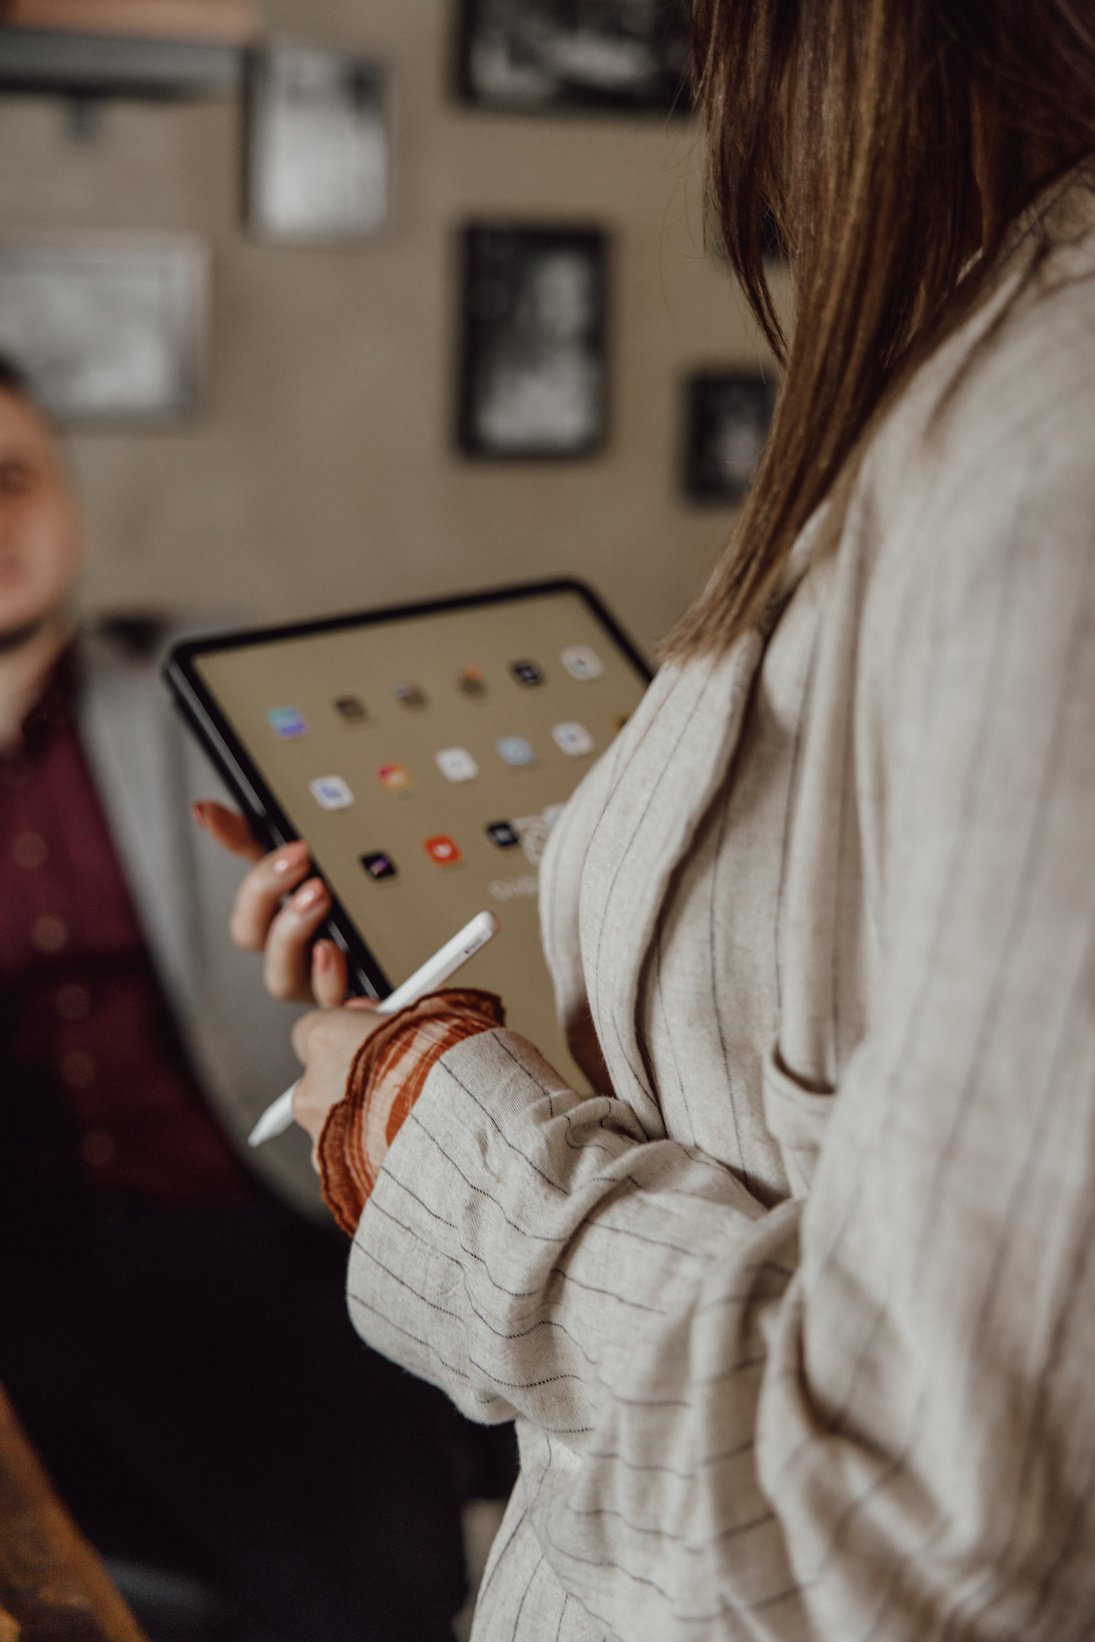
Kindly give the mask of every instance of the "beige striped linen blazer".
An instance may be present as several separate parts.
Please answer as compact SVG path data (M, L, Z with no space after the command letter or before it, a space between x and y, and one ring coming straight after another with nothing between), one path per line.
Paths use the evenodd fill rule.
M576 1095L525 1040L505 1030L478 1036L443 1057L392 1149L351 1250L348 1303L358 1332L484 1421L516 1419L523 1469L480 1590L476 1642L698 1642L709 1639L851 1642L1095 1638L1095 209L1082 174L1040 209L1055 246L1032 297L991 326L1034 241L1025 222L1003 286L914 381L872 445L831 552L813 552L824 517L797 544L797 584L768 640L748 635L723 657L664 667L635 716L568 807L545 861L541 921L561 1007L601 1096Z

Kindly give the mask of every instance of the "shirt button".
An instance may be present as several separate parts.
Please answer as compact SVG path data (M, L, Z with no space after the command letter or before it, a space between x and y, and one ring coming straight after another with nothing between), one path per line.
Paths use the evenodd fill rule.
M86 1165L94 1169L102 1169L107 1167L114 1161L117 1150L115 1142L109 1133L100 1129L91 1129L83 1135L80 1146L81 1155Z
M83 1050L76 1049L67 1052L62 1058L60 1064L60 1071L62 1079L69 1088L75 1090L83 1090L92 1083L96 1075L96 1064L92 1056Z
M66 945L69 935L68 927L62 919L55 915L45 914L35 919L31 928L31 942L38 951L51 954L58 952Z
M42 866L48 857L48 847L44 838L36 832L28 831L17 835L13 845L13 856L17 865L28 870L33 870Z
M76 983L69 983L59 989L54 997L54 1006L61 1019L70 1022L78 1022L87 1018L91 1008L91 996L86 988Z

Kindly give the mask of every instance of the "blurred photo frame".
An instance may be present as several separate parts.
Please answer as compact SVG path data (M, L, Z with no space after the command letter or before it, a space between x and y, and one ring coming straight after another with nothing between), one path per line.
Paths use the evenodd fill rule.
M462 0L456 56L458 96L479 108L518 113L573 111L646 114L688 114L691 110L689 33L686 0Z
M198 410L204 373L209 305L209 254L203 243L186 235L71 235L36 238L0 236L0 350L14 359L28 376L48 412L61 423L102 422L142 425L173 422Z
M482 223L467 226L462 235L462 297L457 444L467 456L499 460L564 460L592 456L605 444L607 411L606 329L608 236L598 229L548 224Z
M692 500L711 504L741 505L757 469L770 429L776 394L774 373L747 368L697 372L685 380L684 492Z
M266 243L320 244L366 240L387 228L391 209L391 173L388 71L383 64L335 49L299 41L274 39L249 55L245 99L245 222L250 235Z

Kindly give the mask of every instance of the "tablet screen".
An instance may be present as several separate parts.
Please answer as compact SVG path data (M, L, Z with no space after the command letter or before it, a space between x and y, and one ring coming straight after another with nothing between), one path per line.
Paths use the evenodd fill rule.
M563 1073L583 1084L564 1047L540 944L537 901L539 859L549 831L571 793L638 704L648 681L641 662L582 589L567 585L262 635L242 635L240 643L192 647L190 666L203 695L210 698L266 799L272 796L293 832L306 839L320 871L367 950L365 970L382 991L399 984L479 910L493 910L501 932L453 981L495 990L506 1002L509 1024L529 1037Z

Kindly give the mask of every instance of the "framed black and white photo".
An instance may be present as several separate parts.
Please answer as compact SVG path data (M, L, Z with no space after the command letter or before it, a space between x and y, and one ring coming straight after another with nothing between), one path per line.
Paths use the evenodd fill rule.
M458 87L461 98L480 107L513 112L537 112L576 109L624 112L687 113L692 108L689 87L689 35L685 0L463 0L458 51Z
M686 383L685 491L697 501L738 505L744 498L755 473L769 433L776 393L774 376L750 369L696 373Z
M245 170L247 227L263 241L314 243L363 239L375 235L387 225L390 213L390 148L386 71L382 64L325 47L290 41L275 41L252 54L247 77Z
M604 442L606 417L606 321L607 235L597 230L542 225L482 224L466 228L463 239L462 329L459 406L459 445L466 454L487 458L576 458L593 454Z
M48 410L62 422L98 420L146 423L166 422L185 416L197 409L202 378L208 319L209 257L203 243L188 237L157 235L119 237L83 234L39 239L0 237L0 349L14 358L30 378Z

